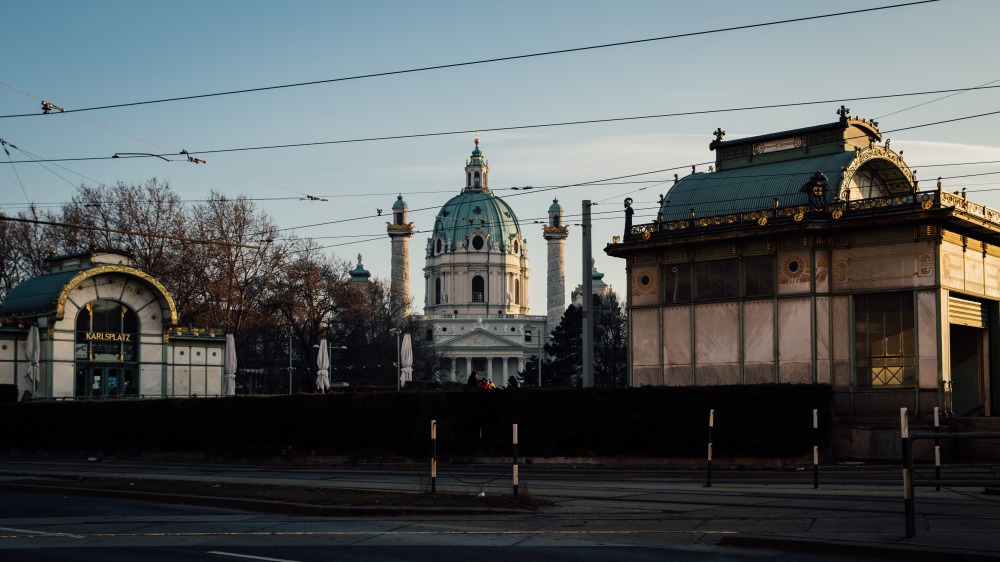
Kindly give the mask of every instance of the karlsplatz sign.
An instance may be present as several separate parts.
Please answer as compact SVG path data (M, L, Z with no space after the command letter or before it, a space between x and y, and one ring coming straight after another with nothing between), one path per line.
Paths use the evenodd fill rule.
M126 333L89 332L85 332L85 340L103 341L131 342L131 338L132 334Z

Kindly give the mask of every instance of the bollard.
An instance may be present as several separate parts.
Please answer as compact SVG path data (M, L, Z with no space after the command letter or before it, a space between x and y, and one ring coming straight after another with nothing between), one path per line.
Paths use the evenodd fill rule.
M436 441L436 420L431 420L431 492L432 494L436 493L436 474L437 464Z
M936 485L936 491L940 491L941 466L940 445L940 439L935 438L934 444L935 464L935 482L939 484ZM939 434L940 430L939 407L934 407L934 432Z
M712 464L713 442L714 413L714 409L710 409L708 432L707 463L707 480L706 487L712 487Z
M518 494L519 485L518 474L518 425L513 423L512 434L513 439L512 450L513 459L512 474L513 494L516 498Z
M910 441L908 431L907 408L900 408L901 438L901 446L903 458L903 483L906 538L911 538L915 537L915 511L913 495L912 474L912 454Z
M818 410L813 408L813 438L814 442L813 449L813 465L814 485L814 489L818 489L819 479L819 470L818 472L819 458L818 452L819 446L818 417Z

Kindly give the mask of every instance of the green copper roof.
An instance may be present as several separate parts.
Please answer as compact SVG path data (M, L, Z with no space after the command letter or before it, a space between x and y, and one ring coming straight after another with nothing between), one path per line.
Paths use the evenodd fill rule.
M521 233L516 215L507 203L492 193L472 190L464 192L450 199L441 209L436 218L432 238L440 237L447 240L450 251L455 251L458 243L464 241L476 230L488 235L490 242L496 242L501 250L506 250L509 243Z
M372 274L362 266L362 254L358 254L358 263L356 267L349 272L351 277L351 282L368 282Z
M397 200L392 206L392 211L401 210L407 210L408 206L403 199L402 195L398 195Z
M548 212L551 213L557 212L562 212L562 208L561 207L558 203L558 199L554 197L552 205L549 207Z
M80 274L80 270L74 270L38 276L23 282L12 289L8 294L0 307L0 316L38 316L53 313L56 309L59 297L66 285L75 277Z
M682 179L669 190L661 207L662 221L671 221L688 219L693 208L695 218L725 215L771 208L776 197L780 206L784 207L809 203L809 196L801 191L802 187L817 170L828 177L826 201L839 197L844 168L849 167L857 155L852 150L838 153L708 173L694 173Z

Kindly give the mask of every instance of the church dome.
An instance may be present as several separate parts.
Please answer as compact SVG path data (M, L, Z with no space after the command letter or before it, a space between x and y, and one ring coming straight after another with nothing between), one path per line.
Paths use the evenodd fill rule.
M450 199L437 214L431 240L434 256L441 253L465 250L474 252L491 250L521 255L523 248L519 224L515 213L505 201L491 192L488 182L488 166L479 145L478 135L471 158L466 165L466 185L460 194Z
M520 245L520 229L518 219L509 205L502 199L489 192L464 192L450 199L437 214L432 239L445 241L448 251L454 251L463 247L471 251L483 250L495 243L500 251L519 253Z

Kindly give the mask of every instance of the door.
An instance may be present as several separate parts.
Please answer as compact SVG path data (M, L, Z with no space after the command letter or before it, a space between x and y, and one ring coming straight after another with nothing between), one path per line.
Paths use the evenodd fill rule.
M76 398L104 399L137 396L137 390L134 367L112 366L77 366Z
M953 324L950 327L952 398L952 413L958 417L981 416L985 414L984 370L985 372L984 351L985 330Z

